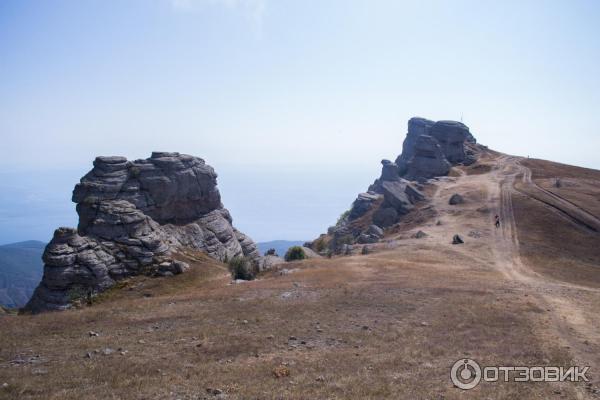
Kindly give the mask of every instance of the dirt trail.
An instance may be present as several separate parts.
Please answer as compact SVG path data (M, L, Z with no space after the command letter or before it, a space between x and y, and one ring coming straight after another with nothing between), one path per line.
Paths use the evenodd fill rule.
M516 161L515 162L522 174L522 187L517 189L522 193L527 195L532 198L543 203L547 206L552 208L575 223L595 233L600 233L600 218L587 210L557 194L538 185L532 179L532 174L530 169L523 166Z
M446 222L441 226L430 227L434 235L432 239L443 245L451 235L475 227L485 232L479 240L482 251L470 257L490 266L502 274L506 280L506 285L536 304L544 312L539 319L548 321L541 339L556 343L556 339L572 356L575 364L590 366L590 376L594 383L593 388L600 386L598 378L600 371L600 355L591 351L590 345L600 346L600 324L597 317L597 309L592 305L600 303L600 290L553 279L535 272L521 259L518 230L513 209L513 198L516 194L523 195L544 203L549 212L555 212L593 235L600 231L600 220L596 216L573 203L538 186L531 180L531 171L520 163L521 158L505 155L497 156L494 166L488 174L468 175L459 170L458 177L440 179L432 203L439 215ZM458 209L448 205L449 193L472 193L476 191L483 194L481 204L477 203ZM583 398L592 394L591 389L582 387L579 395ZM501 223L499 228L494 227L494 215L499 215ZM486 211L484 218L474 218L476 211ZM474 250L466 248L459 248L466 254ZM491 250L488 255L484 249Z

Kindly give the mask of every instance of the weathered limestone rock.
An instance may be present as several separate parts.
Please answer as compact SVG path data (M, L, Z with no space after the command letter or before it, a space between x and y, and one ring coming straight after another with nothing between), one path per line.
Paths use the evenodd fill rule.
M467 144L475 144L476 140L470 132L468 127L461 122L451 121L440 121L436 122L420 118L411 118L408 123L408 132L404 142L402 154L396 160L400 175L408 179L415 180L428 179L437 176L447 175L452 165L461 164L472 164L475 160L474 153L467 148Z
M357 198L353 203L352 207L349 214L349 219L352 220L359 218L368 212L373 206L381 197L381 195L373 192L369 192L365 193L360 193Z
M216 186L216 172L201 159L177 153L154 152L149 159L130 162L123 157L97 157L92 170L84 176L74 189L73 197L79 217L78 228L58 228L44 253L44 277L26 308L33 312L70 308L74 297L89 296L112 287L117 280L133 275L146 274L157 276L170 276L182 273L190 266L172 258L174 251L183 247L203 251L212 257L221 260L244 256L257 263L260 257L257 247L252 240L232 226L232 218L221 203L220 194Z
M465 124L454 121L436 121L415 117L408 120L408 132L403 143L402 153L392 162L385 159L381 161L382 169L380 177L369 187L367 192L359 194L346 217L341 219L334 227L330 227L327 234L332 238L328 243L331 251L343 253L343 246L357 242L362 243L372 243L383 237L383 232L373 232L371 222L379 229L389 227L399 222L403 216L411 212L417 203L426 198L418 188L424 189L423 184L432 178L448 175L453 165L461 164L467 165L476 161L477 148L476 141Z
M469 130L468 127L460 122L452 121L438 121L431 127L430 132L431 136L435 138L439 143L446 158L451 164L455 164L463 162L465 158L464 144L469 134Z

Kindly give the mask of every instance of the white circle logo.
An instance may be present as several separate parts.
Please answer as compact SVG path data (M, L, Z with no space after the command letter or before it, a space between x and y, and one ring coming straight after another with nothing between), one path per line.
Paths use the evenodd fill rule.
M450 375L452 381L455 386L461 389L466 390L472 389L478 385L482 377L481 368L477 362L471 359L461 359L456 361L452 367Z

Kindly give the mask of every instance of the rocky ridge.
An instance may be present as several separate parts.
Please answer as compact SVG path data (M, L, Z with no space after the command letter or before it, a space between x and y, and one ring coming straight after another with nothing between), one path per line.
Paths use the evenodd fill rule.
M328 232L313 242L311 246L321 252L326 251L340 253L347 251L346 247L355 243L363 244L376 242L383 237L383 230L396 224L407 214L412 211L417 203L424 200L425 196L420 189L422 184L435 177L446 176L454 165L470 165L476 161L476 141L465 124L454 121L433 121L415 116L408 121L408 130L401 153L394 162L383 159L381 176L369 187L367 192L358 195L348 212L343 215L335 226L329 228Z
M223 207L218 189L215 171L200 158L177 153L153 152L149 159L130 161L123 157L97 157L92 168L74 188L72 200L77 204L76 209L79 216L78 228L58 228L44 252L44 277L26 307L28 311L36 312L69 308L75 298L90 296L110 288L119 280L129 276L143 274L167 276L184 272L188 267L186 263L174 259L177 249L185 247L205 252L211 257L223 261L243 255L258 263L260 256L256 246L251 239L234 228L228 210Z

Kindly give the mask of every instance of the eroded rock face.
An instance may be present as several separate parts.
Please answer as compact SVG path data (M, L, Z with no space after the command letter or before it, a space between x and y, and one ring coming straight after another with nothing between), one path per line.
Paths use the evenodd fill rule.
M73 197L79 217L78 228L58 228L44 252L44 277L25 309L35 312L69 308L74 297L89 296L112 287L119 279L143 273L158 276L168 276L184 272L188 265L171 257L178 248L185 247L203 251L220 261L238 256L245 256L258 263L260 257L257 247L251 239L233 227L231 216L221 203L220 194L216 186L216 172L201 159L177 153L154 152L149 159L130 162L123 157L97 157L93 169L75 186Z
M373 243L383 237L383 228L391 227L401 221L404 216L412 211L419 202L426 198L419 190L416 182L424 183L431 178L448 175L452 166L460 164L467 165L475 161L475 139L466 125L455 121L436 121L415 117L408 120L408 132L404 141L402 152L394 162L382 160L382 171L380 177L369 187L367 192L359 194L348 213L334 226L329 228L327 234L332 237L329 242L330 250L338 253L343 252L343 247L355 242L364 243Z
M400 176L412 180L427 179L438 176L443 176L448 174L452 165L463 164L469 164L475 161L473 155L466 150L466 143L475 143L475 139L470 132L468 127L461 122L451 121L440 121L436 122L420 118L411 118L408 123L408 132L403 145L403 150L396 160Z

